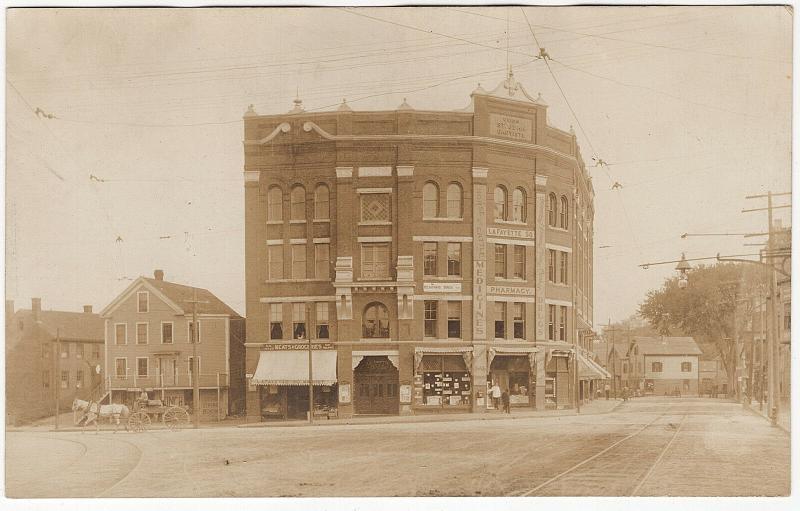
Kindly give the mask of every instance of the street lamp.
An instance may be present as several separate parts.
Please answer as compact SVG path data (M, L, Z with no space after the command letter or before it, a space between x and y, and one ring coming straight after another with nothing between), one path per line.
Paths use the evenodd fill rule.
M679 288L684 289L688 286L688 276L687 274L691 267L685 257L685 253L682 253L681 259L677 265L675 269L680 273L678 283Z

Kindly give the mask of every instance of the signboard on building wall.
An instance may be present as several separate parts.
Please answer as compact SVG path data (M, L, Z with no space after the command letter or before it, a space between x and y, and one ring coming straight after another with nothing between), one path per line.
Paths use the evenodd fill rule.
M349 383L340 383L338 387L339 395L339 403L345 404L350 403L351 399L350 388L351 388Z
M535 272L536 278L535 283L536 295L541 298L536 301L536 340L542 340L546 339L545 321L546 321L545 291L546 279L546 269L545 242L544 238L545 234L545 209L546 197L545 193L537 190L535 207L536 211L536 237L537 241L535 249Z
M522 296L535 296L535 289L531 287L509 286L497 286L493 285L487 287L487 293L491 295L499 295Z
M487 227L487 236L496 236L523 239L534 240L534 231L525 229L514 229L491 227Z
M399 394L401 403L410 403L412 395L412 385L401 385Z
M462 289L460 282L423 282L423 289L425 292L442 293L460 293Z
M490 113L490 134L496 136L523 141L532 141L532 120L503 114Z
M306 351L310 348L308 342L299 342L295 343L266 343L262 346L262 350L267 351ZM311 342L311 350L331 350L335 349L334 345L330 342L322 343L315 343Z
M473 338L478 341L487 339L486 330L486 289L487 285L486 264L486 184L474 183L473 188L473 316Z

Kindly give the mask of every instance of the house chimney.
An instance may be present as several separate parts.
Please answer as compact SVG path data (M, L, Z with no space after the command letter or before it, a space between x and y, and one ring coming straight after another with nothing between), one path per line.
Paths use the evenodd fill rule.
M159 281L163 281L164 279L164 274L163 270L157 269L155 270L154 271L154 278Z
M88 314L92 314L92 305L84 305L83 308L84 313Z
M33 314L34 321L38 321L39 317L39 313L41 312L41 298L32 298L31 301L32 305L31 306Z

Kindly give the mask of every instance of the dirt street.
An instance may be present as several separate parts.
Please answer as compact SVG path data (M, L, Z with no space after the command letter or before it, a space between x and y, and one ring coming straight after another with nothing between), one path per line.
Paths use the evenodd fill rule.
M504 420L321 426L289 428L227 428L136 433L12 432L7 434L6 482L8 497L79 497L360 496L645 495L699 496L787 495L789 491L789 435L738 405L721 399L637 398L606 414Z

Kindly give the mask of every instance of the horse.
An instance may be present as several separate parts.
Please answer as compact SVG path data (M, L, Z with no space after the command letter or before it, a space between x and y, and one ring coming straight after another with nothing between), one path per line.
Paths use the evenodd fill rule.
M94 422L96 426L96 431L99 431L99 418L107 418L110 424L112 420L116 423L115 433L120 425L120 417L127 418L130 414L129 408L123 404L118 404L100 405L98 414L98 403L94 402L89 402L75 398L72 405L72 412L81 411L85 413L86 419L84 426Z

